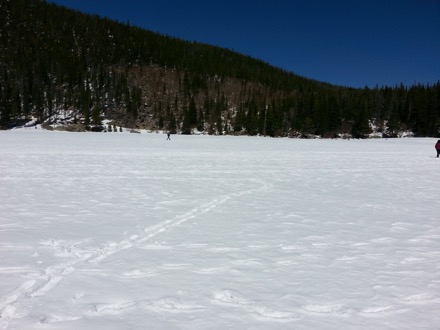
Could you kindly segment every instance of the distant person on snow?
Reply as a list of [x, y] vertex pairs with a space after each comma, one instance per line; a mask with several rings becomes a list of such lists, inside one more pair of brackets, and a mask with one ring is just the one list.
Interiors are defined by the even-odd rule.
[[439, 139], [435, 145], [435, 148], [437, 152], [437, 158], [439, 157], [440, 153], [440, 141]]
[[[167, 135], [167, 140], [170, 140], [170, 132], [168, 132]], [[440, 140], [439, 139], [439, 141], [440, 141]]]

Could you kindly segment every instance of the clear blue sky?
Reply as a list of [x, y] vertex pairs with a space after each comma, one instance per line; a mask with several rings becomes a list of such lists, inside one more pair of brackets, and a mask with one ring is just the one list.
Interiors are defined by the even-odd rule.
[[265, 61], [273, 65], [306, 77], [339, 85], [356, 87], [393, 86], [402, 83], [408, 86], [415, 83], [432, 84], [440, 80], [440, 0], [287, 0], [255, 1], [225, 0], [212, 2], [204, 0], [68, 0], [48, 0], [68, 7], [110, 18], [181, 39], [200, 42], [227, 48]]

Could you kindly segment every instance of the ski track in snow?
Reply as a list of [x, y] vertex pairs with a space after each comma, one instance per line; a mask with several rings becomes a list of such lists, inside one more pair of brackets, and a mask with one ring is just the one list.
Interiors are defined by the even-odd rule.
[[[219, 207], [231, 199], [269, 189], [270, 186], [261, 180], [256, 180], [253, 179], [249, 181], [257, 182], [261, 187], [229, 194], [215, 199], [210, 202], [198, 206], [183, 214], [144, 229], [145, 236], [132, 235], [129, 239], [125, 239], [118, 242], [107, 243], [105, 247], [97, 248], [95, 252], [84, 253], [77, 247], [78, 243], [69, 246], [65, 246], [62, 241], [52, 239], [42, 242], [43, 245], [49, 245], [57, 248], [58, 255], [70, 255], [77, 258], [75, 260], [51, 266], [45, 269], [43, 273], [36, 276], [35, 279], [27, 281], [4, 297], [0, 301], [0, 326], [6, 329], [9, 323], [15, 316], [21, 302], [26, 300], [43, 296], [55, 287], [64, 278], [75, 271], [75, 266], [81, 263], [89, 263], [96, 264], [117, 253], [134, 247], [138, 244], [149, 240], [161, 234], [181, 225], [190, 220]], [[150, 309], [159, 309], [192, 310], [191, 306], [182, 306], [177, 303], [160, 301], [158, 302], [142, 302], [142, 306], [146, 306]], [[107, 305], [98, 305], [94, 311], [100, 313], [106, 310], [111, 311], [125, 309], [130, 307], [135, 303], [130, 303], [121, 306]], [[203, 307], [197, 305], [194, 309], [199, 309]], [[18, 269], [14, 271], [22, 271]]]

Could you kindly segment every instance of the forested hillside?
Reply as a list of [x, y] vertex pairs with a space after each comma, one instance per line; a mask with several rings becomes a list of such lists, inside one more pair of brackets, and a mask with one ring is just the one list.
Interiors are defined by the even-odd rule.
[[21, 125], [33, 117], [48, 127], [62, 118], [81, 130], [100, 125], [103, 118], [109, 119], [118, 125], [136, 128], [161, 129], [189, 134], [195, 130], [212, 134], [237, 134], [303, 137], [313, 136], [334, 137], [342, 134], [357, 137], [368, 136], [372, 124], [388, 136], [396, 136], [398, 132], [408, 130], [419, 136], [438, 136], [440, 124], [440, 82], [432, 86], [422, 85], [356, 89], [331, 85], [304, 78], [272, 66], [259, 60], [218, 47], [192, 42], [188, 42], [96, 16], [84, 14], [39, 0], [0, 0], [0, 127], [5, 129]]

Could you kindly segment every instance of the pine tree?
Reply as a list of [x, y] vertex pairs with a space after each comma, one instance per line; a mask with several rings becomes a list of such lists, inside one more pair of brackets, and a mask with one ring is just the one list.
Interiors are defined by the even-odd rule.
[[171, 113], [170, 118], [169, 126], [168, 127], [168, 131], [172, 134], [176, 134], [177, 127], [176, 120], [174, 113]]

